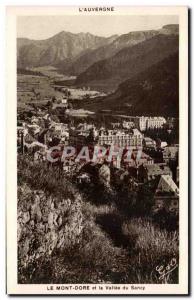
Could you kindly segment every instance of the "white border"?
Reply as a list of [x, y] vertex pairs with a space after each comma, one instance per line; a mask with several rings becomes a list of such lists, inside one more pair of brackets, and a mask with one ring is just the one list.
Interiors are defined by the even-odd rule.
[[[66, 7], [43, 6], [35, 7], [8, 7], [7, 10], [7, 99], [7, 230], [7, 290], [8, 294], [51, 294], [47, 289], [47, 285], [17, 285], [17, 242], [16, 238], [17, 234], [17, 203], [16, 199], [17, 191], [16, 162], [16, 16], [21, 15], [66, 15], [64, 14], [74, 15], [79, 14], [77, 7], [70, 6]], [[180, 255], [179, 284], [169, 285], [139, 285], [147, 288], [142, 294], [188, 294], [188, 288], [188, 218], [188, 55], [187, 57], [188, 49], [188, 20], [186, 7], [122, 7], [116, 6], [116, 11], [111, 14], [129, 14], [133, 15], [160, 14], [179, 15], [180, 37], [180, 106]], [[103, 291], [98, 293], [110, 294], [110, 292]], [[55, 289], [52, 294], [60, 294]], [[129, 294], [140, 294], [139, 292], [133, 292]], [[77, 291], [72, 291], [71, 294], [77, 294]], [[81, 294], [86, 294], [86, 291], [78, 293]], [[118, 294], [115, 290], [112, 294]], [[93, 14], [99, 14], [98, 11]], [[61, 294], [65, 294], [63, 291]]]

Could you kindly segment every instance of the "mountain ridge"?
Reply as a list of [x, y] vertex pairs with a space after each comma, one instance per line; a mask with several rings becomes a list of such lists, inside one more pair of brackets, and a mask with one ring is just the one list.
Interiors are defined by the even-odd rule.
[[46, 65], [50, 65], [58, 67], [62, 73], [70, 73], [70, 75], [77, 75], [81, 73], [94, 63], [100, 60], [110, 57], [131, 43], [131, 45], [142, 41], [150, 37], [148, 36], [157, 34], [162, 30], [164, 34], [178, 34], [178, 25], [169, 24], [164, 26], [159, 30], [136, 31], [127, 33], [122, 35], [113, 35], [109, 37], [103, 37], [92, 34], [88, 32], [73, 33], [66, 31], [62, 31], [46, 39], [37, 40], [21, 37], [17, 39], [17, 62], [18, 68], [25, 68], [38, 67]]
[[[179, 104], [178, 106], [179, 98], [179, 54], [177, 50], [176, 52], [163, 59], [163, 60], [151, 66], [142, 72], [133, 77], [122, 82], [114, 93], [106, 97], [100, 101], [100, 110], [107, 110], [117, 111], [121, 110], [126, 112], [126, 114], [135, 115], [148, 115], [159, 116], [161, 115], [174, 117], [178, 117], [179, 111]], [[99, 111], [99, 102], [94, 101], [85, 105], [84, 108], [93, 111]]]
[[95, 49], [95, 48], [103, 45], [108, 42], [108, 38], [103, 37], [95, 36], [89, 33], [84, 34], [84, 33], [75, 34], [63, 31], [45, 40], [32, 40], [25, 38], [17, 38], [17, 61], [18, 67], [23, 68], [28, 67], [34, 67], [48, 65], [54, 65], [58, 63], [67, 59], [71, 59], [87, 49]]
[[121, 82], [129, 78], [130, 78], [162, 60], [178, 50], [179, 46], [179, 39], [177, 35], [170, 35], [158, 34], [151, 38], [135, 45], [131, 47], [126, 47], [122, 49], [114, 55], [107, 59], [98, 61], [91, 66], [77, 77], [76, 82], [77, 85], [81, 85], [92, 86], [94, 82], [96, 86], [100, 85], [102, 83], [106, 83], [107, 85], [111, 85], [111, 81], [118, 86]]

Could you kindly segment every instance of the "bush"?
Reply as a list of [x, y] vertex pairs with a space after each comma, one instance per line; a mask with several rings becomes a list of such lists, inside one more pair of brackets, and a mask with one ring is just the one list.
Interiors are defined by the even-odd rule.
[[[137, 219], [133, 219], [123, 224], [123, 234], [128, 237], [129, 241], [133, 241], [134, 245], [130, 252], [130, 261], [131, 263], [129, 267], [130, 272], [128, 275], [128, 280], [133, 280], [132, 283], [164, 283], [159, 280], [159, 276], [156, 270], [156, 267], [161, 265], [166, 266], [170, 263], [171, 259], [175, 258], [178, 263], [179, 244], [179, 240], [177, 231], [168, 233], [166, 230], [162, 230], [152, 224], [149, 220], [144, 220], [139, 218]], [[168, 283], [178, 283], [178, 267], [168, 278]]]

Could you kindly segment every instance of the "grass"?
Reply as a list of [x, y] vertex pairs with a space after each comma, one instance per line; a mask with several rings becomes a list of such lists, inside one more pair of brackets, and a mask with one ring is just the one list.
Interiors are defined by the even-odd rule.
[[[53, 96], [60, 99], [63, 97], [63, 93], [54, 90], [54, 89], [51, 85], [48, 78], [47, 77], [19, 74], [17, 76], [17, 88], [18, 94], [17, 96], [18, 100], [18, 104], [23, 103], [35, 103], [35, 104], [45, 100], [46, 101], [51, 100]], [[40, 97], [36, 96], [37, 93], [40, 93]]]
[[[64, 178], [63, 174], [56, 169], [50, 168], [45, 164], [36, 164], [25, 156], [18, 156], [18, 221], [21, 226], [21, 238], [18, 243], [19, 251], [19, 283], [86, 283], [123, 283], [127, 284], [134, 283], [178, 283], [178, 268], [171, 273], [165, 280], [160, 280], [155, 267], [162, 265], [166, 267], [172, 258], [178, 259], [178, 232], [161, 229], [149, 219], [144, 216], [136, 218], [123, 213], [114, 202], [114, 194], [111, 201], [107, 201], [110, 195], [110, 190], [103, 189], [103, 193], [98, 192], [97, 194], [90, 192], [86, 199], [85, 192], [80, 193], [74, 185]], [[58, 225], [52, 226], [49, 215], [52, 211]], [[36, 202], [36, 191], [42, 191], [41, 202]], [[33, 220], [29, 220], [28, 210], [34, 216]]]
[[[170, 263], [171, 259], [175, 258], [178, 263], [179, 239], [177, 231], [171, 232], [166, 231], [159, 228], [154, 224], [148, 220], [140, 218], [137, 219], [132, 219], [128, 222], [124, 222], [122, 227], [123, 233], [128, 239], [130, 241], [135, 241], [133, 249], [131, 249], [129, 253], [131, 262], [130, 268], [136, 279], [133, 279], [138, 283], [164, 283], [159, 278], [156, 267], [161, 265], [166, 266]], [[178, 268], [169, 277], [165, 279], [165, 283], [173, 283], [178, 282]]]

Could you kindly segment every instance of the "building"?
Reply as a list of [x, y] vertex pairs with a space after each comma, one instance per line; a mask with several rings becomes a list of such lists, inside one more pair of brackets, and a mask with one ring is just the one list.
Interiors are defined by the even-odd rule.
[[120, 169], [121, 167], [121, 159], [119, 157], [115, 157], [115, 159], [113, 156], [112, 160], [111, 164], [112, 162], [111, 166], [115, 168]]
[[149, 117], [147, 120], [147, 129], [155, 129], [162, 128], [165, 123], [166, 125], [166, 119], [163, 117]]
[[72, 156], [70, 159], [67, 159], [63, 161], [63, 171], [66, 173], [71, 173], [75, 168], [75, 157], [73, 160]]
[[147, 117], [142, 116], [141, 118], [140, 116], [138, 122], [139, 120], [139, 128], [141, 131], [145, 131], [147, 128]]
[[168, 163], [170, 161], [176, 161], [178, 158], [179, 149], [179, 145], [175, 145], [171, 146], [168, 146], [164, 148], [163, 155], [163, 159], [165, 163]]
[[166, 125], [166, 119], [163, 117], [148, 117], [142, 116], [140, 117], [139, 118], [139, 129], [142, 131], [144, 131], [148, 129], [155, 129], [162, 128], [165, 123]]
[[62, 103], [54, 103], [53, 102], [52, 107], [53, 111], [55, 109], [67, 109], [68, 107], [68, 103], [66, 103], [60, 102]]
[[173, 212], [178, 213], [179, 205], [179, 190], [172, 178], [171, 176], [167, 175], [162, 175], [159, 181], [154, 197], [154, 205], [153, 209], [155, 212], [160, 210], [164, 209], [168, 212]]
[[53, 125], [52, 125], [55, 129], [56, 130], [65, 131], [63, 130], [67, 131], [68, 129], [68, 124], [60, 123], [53, 123]]
[[67, 109], [65, 113], [70, 117], [74, 117], [81, 118], [87, 117], [95, 114], [94, 112], [83, 109]]
[[177, 123], [178, 123], [178, 119], [176, 119], [172, 117], [168, 117], [167, 119], [166, 126], [167, 124], [167, 128], [172, 129], [174, 129]]
[[91, 182], [91, 179], [90, 174], [86, 173], [81, 173], [83, 174], [79, 174], [76, 178], [76, 182], [80, 184], [86, 183], [86, 184]]
[[65, 97], [63, 97], [61, 101], [62, 104], [68, 104], [68, 99]]
[[82, 132], [81, 132], [77, 130], [71, 130], [69, 133], [69, 145], [74, 146], [79, 146], [77, 147], [81, 146], [79, 147], [86, 145], [87, 145], [87, 136], [89, 135], [88, 131]]
[[71, 130], [70, 133], [69, 139], [70, 145], [74, 145], [81, 146], [89, 144], [89, 143], [95, 145], [95, 144], [101, 146], [107, 146], [116, 145], [120, 147], [129, 147], [129, 146], [135, 149], [142, 147], [143, 136], [141, 132], [139, 130], [135, 129], [131, 129], [130, 131], [110, 130], [101, 129], [98, 131], [93, 127], [89, 130], [79, 129], [75, 130]]
[[138, 169], [138, 175], [139, 179], [141, 182], [145, 182], [149, 181], [154, 180], [163, 175], [170, 175], [168, 176], [172, 177], [172, 172], [168, 166], [164, 164], [149, 164], [145, 165], [141, 165]]
[[116, 145], [120, 147], [126, 147], [130, 146], [135, 148], [142, 147], [143, 135], [139, 130], [135, 128], [136, 129], [131, 129], [130, 131], [126, 131], [122, 130], [123, 131], [117, 130], [104, 130], [99, 132], [98, 140], [98, 144], [101, 146], [106, 145]]
[[155, 149], [156, 145], [156, 142], [152, 139], [149, 137], [144, 137], [143, 142], [143, 147], [145, 148], [152, 149], [150, 148], [154, 149], [153, 148]]
[[124, 120], [122, 124], [123, 128], [130, 129], [135, 127], [135, 125], [133, 121], [128, 121]]
[[94, 124], [89, 124], [85, 122], [86, 123], [82, 123], [78, 124], [77, 128], [77, 132], [78, 131], [81, 133], [85, 133], [83, 132], [89, 131], [94, 129]]
[[53, 130], [54, 128], [54, 131], [56, 135], [56, 136], [61, 138], [64, 137], [69, 138], [69, 131], [68, 124], [61, 123], [57, 123], [53, 122], [52, 127]]
[[121, 125], [121, 123], [119, 122], [112, 122], [111, 125], [112, 129], [119, 128]]
[[123, 159], [123, 164], [121, 164], [129, 167], [134, 167], [136, 168], [142, 165], [144, 166], [145, 165], [150, 165], [154, 164], [154, 159], [153, 161], [152, 157], [145, 153], [146, 152], [140, 151], [139, 154], [137, 150], [133, 150], [131, 155], [131, 159], [130, 160], [126, 162]]

